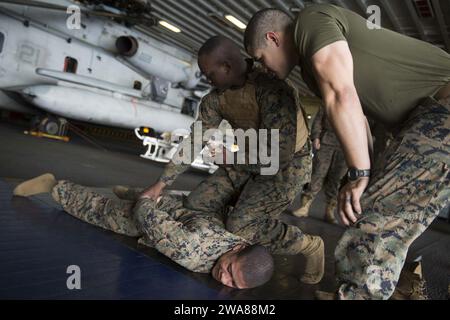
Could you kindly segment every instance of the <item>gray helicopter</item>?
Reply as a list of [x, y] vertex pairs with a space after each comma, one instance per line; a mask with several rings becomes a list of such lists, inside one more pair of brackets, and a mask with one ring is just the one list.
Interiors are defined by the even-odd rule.
[[0, 107], [31, 114], [42, 111], [62, 117], [114, 127], [127, 128], [149, 127], [158, 132], [172, 131], [176, 129], [188, 129], [193, 120], [199, 100], [208, 88], [201, 84], [201, 76], [195, 57], [180, 49], [169, 46], [132, 27], [135, 23], [151, 25], [156, 23], [145, 1], [108, 1], [127, 4], [120, 8], [109, 7], [105, 4], [97, 5], [98, 1], [85, 1], [77, 2], [65, 0], [47, 2], [2, 0], [0, 4]]

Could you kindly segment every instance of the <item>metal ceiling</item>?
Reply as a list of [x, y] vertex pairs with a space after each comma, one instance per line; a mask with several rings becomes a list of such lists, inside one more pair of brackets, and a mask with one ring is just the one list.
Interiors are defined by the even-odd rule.
[[[331, 3], [354, 11], [363, 16], [367, 16], [367, 7], [371, 5], [378, 5], [381, 9], [381, 26], [432, 43], [450, 52], [450, 0], [315, 0], [311, 1], [293, 0], [148, 0], [152, 6], [153, 13], [157, 18], [165, 20], [181, 29], [182, 33], [174, 33], [160, 26], [152, 28], [142, 28], [157, 39], [167, 43], [181, 47], [194, 54], [205, 40], [214, 35], [223, 35], [235, 40], [242, 48], [243, 31], [227, 23], [223, 16], [227, 14], [231, 14], [246, 24], [253, 14], [263, 8], [274, 7], [285, 11], [294, 18], [302, 8], [313, 3]], [[297, 84], [304, 95], [311, 95], [301, 77], [297, 67], [290, 79]]]

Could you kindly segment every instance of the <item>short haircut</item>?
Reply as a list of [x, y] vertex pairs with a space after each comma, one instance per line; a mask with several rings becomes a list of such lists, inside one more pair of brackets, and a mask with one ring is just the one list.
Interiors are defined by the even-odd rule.
[[260, 245], [253, 245], [243, 248], [238, 254], [238, 260], [240, 265], [240, 269], [242, 274], [243, 280], [247, 288], [254, 288], [260, 286], [264, 284], [270, 280], [273, 274], [274, 270], [274, 263], [273, 258], [269, 251], [264, 247]]
[[289, 15], [282, 11], [278, 9], [272, 8], [268, 8], [259, 11], [253, 16], [249, 22], [245, 31], [244, 38], [244, 46], [247, 51], [250, 49], [257, 50], [265, 47], [265, 35], [269, 32], [280, 32], [286, 30], [287, 27], [292, 24], [293, 20]]
[[233, 41], [228, 38], [224, 36], [218, 35], [219, 36], [214, 36], [208, 39], [201, 47], [198, 52], [198, 56], [209, 55], [213, 53], [216, 50], [223, 47], [224, 45], [231, 44], [229, 43]]

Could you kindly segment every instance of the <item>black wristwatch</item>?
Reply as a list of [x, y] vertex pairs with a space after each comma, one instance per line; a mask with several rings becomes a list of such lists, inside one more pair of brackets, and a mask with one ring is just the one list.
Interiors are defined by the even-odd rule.
[[371, 169], [361, 170], [354, 168], [350, 168], [347, 173], [347, 177], [349, 181], [355, 181], [363, 177], [370, 177], [371, 173]]

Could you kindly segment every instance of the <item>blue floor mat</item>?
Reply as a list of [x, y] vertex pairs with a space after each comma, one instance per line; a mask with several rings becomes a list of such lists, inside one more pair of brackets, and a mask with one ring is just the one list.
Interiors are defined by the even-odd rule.
[[[112, 234], [78, 220], [63, 212], [35, 199], [12, 197], [12, 191], [9, 185], [0, 179], [0, 299], [223, 299], [219, 292], [140, 252], [135, 250], [116, 240]], [[81, 290], [69, 290], [66, 283], [69, 276], [66, 272], [69, 265], [78, 265], [81, 271]]]

